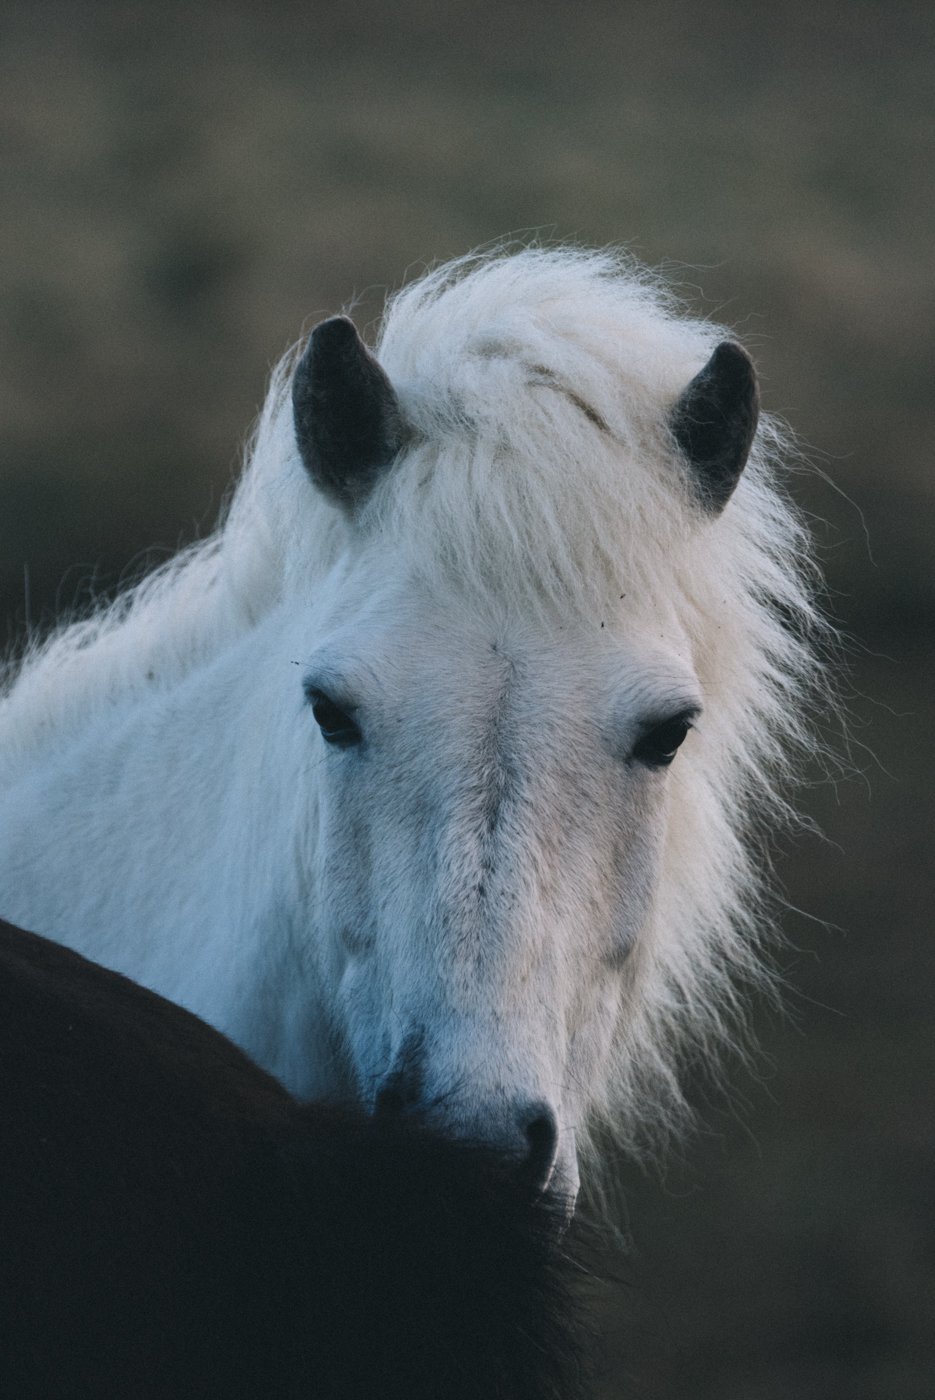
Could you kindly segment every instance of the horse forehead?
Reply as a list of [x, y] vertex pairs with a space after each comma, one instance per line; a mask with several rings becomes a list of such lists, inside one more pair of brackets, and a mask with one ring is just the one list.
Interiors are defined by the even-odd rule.
[[640, 708], [667, 694], [698, 689], [690, 646], [677, 628], [641, 624], [540, 626], [523, 619], [495, 619], [485, 622], [469, 615], [437, 614], [414, 618], [390, 643], [392, 650], [406, 658], [404, 667], [397, 672], [403, 686], [417, 680], [427, 690], [458, 697], [459, 707], [489, 710], [503, 721], [586, 711], [612, 704], [615, 709]]
[[325, 658], [359, 673], [364, 691], [375, 686], [388, 703], [410, 704], [416, 694], [428, 704], [433, 720], [486, 713], [513, 722], [596, 712], [610, 702], [622, 714], [670, 691], [697, 690], [690, 643], [673, 611], [656, 600], [646, 617], [624, 604], [600, 617], [535, 617], [512, 605], [508, 596], [483, 607], [447, 588], [436, 594], [405, 577], [386, 580], [381, 590], [369, 589], [361, 600], [345, 597], [341, 621], [322, 650]]
[[[447, 625], [414, 628], [398, 638], [401, 663], [394, 667], [397, 687], [408, 701], [414, 686], [427, 699], [435, 699], [441, 714], [456, 722], [459, 716], [471, 724], [480, 722], [502, 731], [518, 729], [598, 703], [614, 688], [614, 669], [587, 647], [569, 638], [517, 636], [504, 627], [483, 627], [469, 621], [465, 626]], [[432, 709], [433, 720], [439, 718], [439, 711]]]

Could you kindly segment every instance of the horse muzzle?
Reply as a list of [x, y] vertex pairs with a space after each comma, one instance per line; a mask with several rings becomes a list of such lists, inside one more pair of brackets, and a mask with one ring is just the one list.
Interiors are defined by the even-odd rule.
[[570, 1218], [578, 1191], [578, 1171], [573, 1130], [562, 1132], [555, 1106], [543, 1099], [520, 1099], [511, 1101], [500, 1097], [492, 1104], [468, 1107], [462, 1095], [432, 1099], [423, 1094], [422, 1077], [411, 1072], [411, 1065], [404, 1065], [383, 1078], [374, 1100], [374, 1113], [388, 1116], [405, 1115], [422, 1119], [434, 1130], [448, 1137], [471, 1142], [510, 1165], [521, 1185], [533, 1195], [549, 1194]]

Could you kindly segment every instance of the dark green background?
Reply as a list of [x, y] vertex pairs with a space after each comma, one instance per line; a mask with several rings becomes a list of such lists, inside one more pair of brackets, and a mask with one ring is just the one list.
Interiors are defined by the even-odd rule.
[[169, 550], [208, 527], [228, 485], [271, 363], [304, 327], [356, 297], [362, 326], [377, 314], [383, 294], [425, 265], [508, 233], [624, 244], [671, 275], [697, 311], [729, 322], [756, 354], [766, 406], [788, 417], [817, 470], [798, 474], [793, 489], [814, 517], [835, 614], [850, 637], [851, 746], [837, 781], [814, 781], [803, 801], [827, 834], [793, 841], [778, 862], [792, 910], [787, 915], [788, 1018], [759, 1017], [763, 1052], [753, 1074], [733, 1066], [730, 1097], [703, 1104], [703, 1130], [659, 1173], [624, 1172], [633, 1249], [600, 1309], [607, 1350], [606, 1395], [655, 1400], [921, 1400], [935, 1395], [935, 1139], [931, 887], [935, 574], [932, 568], [935, 288], [932, 270], [934, 26], [930, 5], [666, 3], [462, 3], [202, 5], [163, 4], [5, 4], [0, 12], [3, 219], [0, 225], [0, 607], [9, 639], [136, 571], [148, 546]]

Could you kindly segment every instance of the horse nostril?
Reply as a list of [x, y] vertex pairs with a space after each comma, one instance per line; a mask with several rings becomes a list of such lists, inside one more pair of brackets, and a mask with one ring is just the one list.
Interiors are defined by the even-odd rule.
[[398, 1084], [390, 1084], [380, 1089], [375, 1097], [374, 1110], [378, 1116], [398, 1117], [404, 1112], [407, 1106], [407, 1099], [404, 1092]]
[[374, 1099], [374, 1112], [387, 1117], [397, 1117], [418, 1109], [422, 1098], [423, 1082], [423, 1064], [422, 1033], [416, 1030], [407, 1037], [395, 1058], [389, 1072], [383, 1077]]
[[521, 1167], [521, 1173], [528, 1184], [538, 1191], [544, 1191], [548, 1186], [554, 1170], [558, 1149], [558, 1127], [556, 1117], [552, 1109], [546, 1105], [540, 1103], [532, 1110], [524, 1129], [528, 1150]]

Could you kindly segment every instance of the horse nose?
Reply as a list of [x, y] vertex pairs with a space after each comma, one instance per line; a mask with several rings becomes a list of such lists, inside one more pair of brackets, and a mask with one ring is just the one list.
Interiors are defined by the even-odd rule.
[[550, 1184], [558, 1157], [559, 1137], [558, 1126], [555, 1112], [547, 1103], [539, 1102], [524, 1109], [520, 1116], [520, 1124], [525, 1140], [525, 1153], [521, 1159], [519, 1168], [522, 1179], [533, 1191], [544, 1192]]
[[502, 1105], [490, 1118], [472, 1115], [460, 1121], [458, 1115], [450, 1117], [427, 1109], [422, 1099], [424, 1087], [420, 1064], [416, 1057], [408, 1055], [381, 1082], [374, 1099], [374, 1113], [385, 1118], [413, 1115], [435, 1125], [436, 1129], [485, 1146], [503, 1156], [505, 1161], [514, 1164], [519, 1178], [526, 1188], [538, 1193], [546, 1191], [553, 1179], [559, 1152], [559, 1130], [555, 1112], [546, 1101], [536, 1101], [505, 1109]]

